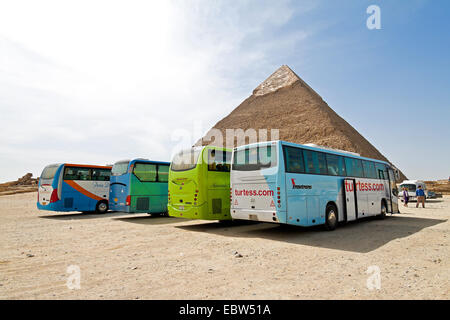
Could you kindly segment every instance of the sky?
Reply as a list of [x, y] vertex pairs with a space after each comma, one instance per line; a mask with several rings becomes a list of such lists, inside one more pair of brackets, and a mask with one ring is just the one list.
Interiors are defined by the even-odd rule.
[[[165, 1], [5, 1], [0, 0], [0, 182], [15, 180], [30, 171], [37, 177], [48, 163], [66, 163], [111, 164], [119, 160], [139, 157], [169, 161], [174, 152], [191, 145], [251, 94], [255, 87], [285, 63], [322, 96], [325, 101], [411, 179], [447, 179], [450, 175], [450, 89], [450, 2], [446, 0], [408, 0], [388, 1], [344, 0], [221, 1], [217, 0]], [[372, 15], [366, 9], [372, 4], [380, 8], [381, 29], [368, 29], [366, 21]]]

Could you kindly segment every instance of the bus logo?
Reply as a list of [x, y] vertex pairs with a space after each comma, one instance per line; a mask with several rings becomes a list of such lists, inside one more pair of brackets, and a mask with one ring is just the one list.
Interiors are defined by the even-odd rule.
[[312, 189], [312, 186], [310, 185], [296, 185], [295, 180], [293, 177], [291, 180], [293, 188], [294, 189]]

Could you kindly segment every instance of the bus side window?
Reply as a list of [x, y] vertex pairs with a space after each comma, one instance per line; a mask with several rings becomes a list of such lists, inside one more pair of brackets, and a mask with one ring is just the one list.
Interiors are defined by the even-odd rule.
[[374, 163], [371, 161], [364, 160], [363, 162], [364, 174], [365, 178], [369, 178], [376, 179], [377, 177], [375, 169]]
[[326, 157], [328, 169], [328, 173], [329, 175], [340, 176], [344, 176], [346, 175], [345, 171], [345, 167], [343, 163], [343, 157], [337, 155], [327, 154]]
[[107, 169], [92, 169], [92, 180], [97, 181], [109, 181], [110, 179], [110, 177], [111, 171]]
[[64, 180], [91, 180], [91, 175], [90, 171], [92, 171], [88, 168], [84, 168], [68, 167], [69, 168], [65, 168], [64, 175]]
[[228, 151], [225, 152], [225, 156], [224, 171], [226, 172], [230, 172], [231, 168], [231, 163], [232, 153]]
[[383, 173], [384, 173], [385, 180], [389, 180], [389, 177], [388, 168], [385, 164], [383, 167], [384, 167]]
[[377, 177], [380, 179], [385, 180], [386, 178], [384, 174], [384, 165], [379, 163], [375, 163], [376, 170], [377, 174]]
[[340, 156], [339, 157], [339, 166], [340, 174], [341, 176], [345, 176], [347, 175], [346, 170], [344, 159], [344, 157]]
[[139, 163], [135, 163], [133, 170], [133, 173], [140, 181], [145, 182], [156, 182], [156, 178], [157, 174], [156, 164]]
[[212, 149], [214, 150], [208, 150], [208, 171], [230, 172], [231, 154], [230, 152], [226, 152], [221, 150], [216, 150]]
[[307, 150], [303, 150], [303, 154], [305, 163], [305, 169], [306, 173], [313, 173], [311, 174], [319, 173], [318, 170], [316, 171], [317, 166], [314, 165], [313, 152], [314, 151]]
[[316, 152], [317, 154], [319, 169], [319, 173], [324, 175], [328, 174], [326, 159], [326, 155], [325, 154], [320, 152]]
[[284, 151], [286, 162], [286, 172], [295, 173], [304, 173], [305, 171], [304, 162], [303, 160], [302, 149], [300, 149], [286, 146], [284, 147]]
[[65, 168], [64, 172], [64, 176], [63, 179], [66, 180], [74, 180], [76, 178], [73, 171], [75, 171], [71, 168]]
[[158, 165], [158, 182], [168, 182], [169, 165]]
[[328, 174], [327, 166], [326, 157], [325, 153], [318, 152], [309, 150], [303, 150], [306, 172], [308, 173], [317, 174], [321, 174], [325, 175]]
[[346, 157], [345, 159], [346, 171], [348, 176], [355, 177], [359, 177], [363, 178], [364, 176], [363, 172], [362, 161], [358, 159], [350, 158]]
[[87, 168], [79, 168], [78, 171], [78, 180], [82, 180], [86, 181], [91, 180], [91, 170]]

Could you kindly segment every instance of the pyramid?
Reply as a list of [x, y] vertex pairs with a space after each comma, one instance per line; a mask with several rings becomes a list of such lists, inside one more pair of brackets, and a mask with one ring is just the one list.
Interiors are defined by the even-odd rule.
[[[376, 148], [348, 123], [329, 107], [325, 101], [318, 94], [287, 66], [283, 65], [256, 88], [251, 96], [245, 100], [227, 116], [218, 122], [212, 129], [219, 129], [223, 136], [223, 141], [212, 137], [214, 131], [209, 131], [204, 138], [198, 141], [196, 145], [211, 145], [224, 146], [226, 142], [226, 129], [241, 129], [246, 130], [252, 128], [259, 132], [259, 129], [268, 129], [267, 140], [275, 140], [270, 137], [270, 129], [279, 129], [279, 140], [302, 144], [311, 143], [326, 147], [358, 153], [362, 156], [390, 162]], [[234, 139], [234, 147], [248, 142], [240, 141]], [[406, 179], [404, 174], [400, 172], [400, 179]], [[258, 137], [259, 141], [266, 140], [262, 137]]]

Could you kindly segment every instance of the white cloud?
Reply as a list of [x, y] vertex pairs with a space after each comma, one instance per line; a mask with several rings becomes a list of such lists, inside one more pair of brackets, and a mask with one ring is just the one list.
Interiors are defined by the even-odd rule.
[[[0, 145], [0, 180], [11, 180], [31, 170], [36, 176], [47, 163], [59, 162], [110, 163], [126, 157], [146, 157], [159, 160], [170, 160], [172, 149], [178, 143], [170, 138], [175, 129], [193, 130], [195, 121], [201, 120], [203, 133], [240, 103], [260, 81], [277, 67], [276, 63], [291, 51], [294, 45], [308, 38], [307, 30], [287, 30], [281, 34], [277, 31], [291, 20], [294, 12], [311, 9], [310, 4], [294, 8], [290, 1], [241, 1], [237, 2], [204, 0], [188, 2], [174, 1], [0, 1]], [[200, 137], [191, 135], [191, 143]]]

